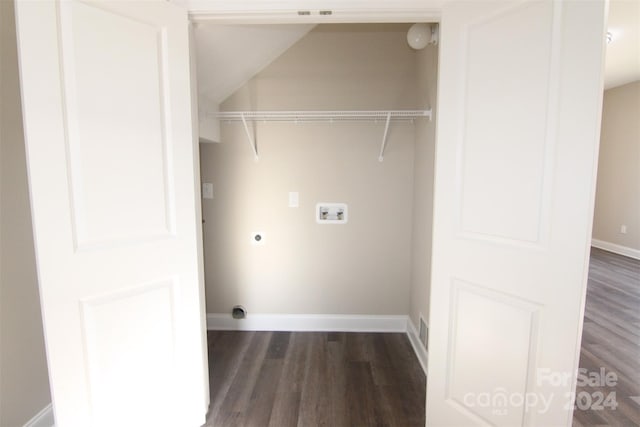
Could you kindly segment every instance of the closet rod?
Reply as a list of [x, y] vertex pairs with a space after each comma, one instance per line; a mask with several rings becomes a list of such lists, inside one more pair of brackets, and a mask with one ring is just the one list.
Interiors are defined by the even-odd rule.
[[223, 121], [291, 121], [295, 122], [314, 121], [371, 121], [404, 120], [410, 120], [416, 118], [429, 118], [431, 121], [432, 113], [431, 109], [425, 110], [346, 110], [302, 111], [232, 111], [215, 113], [216, 117]]

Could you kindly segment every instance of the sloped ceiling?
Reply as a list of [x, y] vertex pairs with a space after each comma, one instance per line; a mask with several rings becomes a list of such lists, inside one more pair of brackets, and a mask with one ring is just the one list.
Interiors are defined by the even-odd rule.
[[236, 90], [283, 53], [312, 29], [315, 25], [217, 25], [197, 24], [194, 30], [196, 49], [198, 94], [200, 109], [213, 109]]
[[605, 68], [605, 89], [611, 88], [635, 81], [640, 79], [640, 0], [611, 0], [609, 7], [608, 30], [612, 36], [611, 42], [607, 44]]

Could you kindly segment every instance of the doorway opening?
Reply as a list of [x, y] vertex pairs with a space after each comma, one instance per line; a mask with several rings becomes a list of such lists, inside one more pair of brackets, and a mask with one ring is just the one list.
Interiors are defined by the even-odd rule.
[[[240, 354], [291, 345], [307, 340], [302, 352], [320, 344], [321, 354], [344, 351], [352, 355], [344, 363], [371, 362], [353, 355], [369, 351], [377, 359], [387, 357], [372, 351], [389, 345], [382, 336], [348, 335], [344, 332], [395, 332], [426, 371], [435, 131], [435, 115], [438, 50], [437, 25], [406, 23], [380, 24], [264, 25], [228, 25], [197, 23], [194, 30], [198, 85], [204, 252], [208, 325], [210, 330], [271, 331], [269, 338], [211, 331], [210, 338], [246, 345]], [[215, 400], [219, 393], [220, 377], [211, 377], [212, 409], [219, 409]], [[416, 50], [407, 44], [409, 31], [428, 40]], [[422, 386], [420, 402], [424, 405], [424, 372], [415, 371], [407, 364], [410, 374]], [[246, 308], [246, 319], [232, 319], [232, 308], [238, 304]], [[303, 339], [283, 331], [316, 331]], [[212, 343], [216, 357], [227, 357]], [[377, 369], [391, 369], [387, 364], [376, 363]], [[386, 380], [395, 384], [392, 373]]]

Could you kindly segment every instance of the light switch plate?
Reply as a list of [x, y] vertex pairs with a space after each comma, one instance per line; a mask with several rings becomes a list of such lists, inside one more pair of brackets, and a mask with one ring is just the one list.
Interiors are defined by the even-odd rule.
[[299, 193], [297, 192], [289, 192], [289, 207], [294, 208], [300, 207], [299, 206]]
[[213, 199], [213, 184], [211, 183], [203, 183], [202, 186], [202, 195], [203, 199]]

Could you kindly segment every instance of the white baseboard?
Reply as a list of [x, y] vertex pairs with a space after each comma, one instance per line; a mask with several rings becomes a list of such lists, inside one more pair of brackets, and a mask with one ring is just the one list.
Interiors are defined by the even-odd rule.
[[421, 341], [417, 330], [410, 318], [407, 318], [407, 335], [415, 353], [426, 376], [427, 374], [428, 358], [428, 354]]
[[620, 245], [596, 239], [592, 239], [592, 246], [601, 249], [618, 254], [640, 260], [640, 250], [635, 249]]
[[55, 427], [52, 405], [51, 403], [44, 408], [24, 425], [23, 427]]
[[231, 314], [224, 314], [212, 313], [207, 315], [207, 329], [212, 330], [235, 330], [258, 331], [324, 331], [347, 332], [406, 332], [408, 316], [404, 315], [335, 315], [313, 314], [247, 314], [246, 318], [241, 320], [233, 319]]

